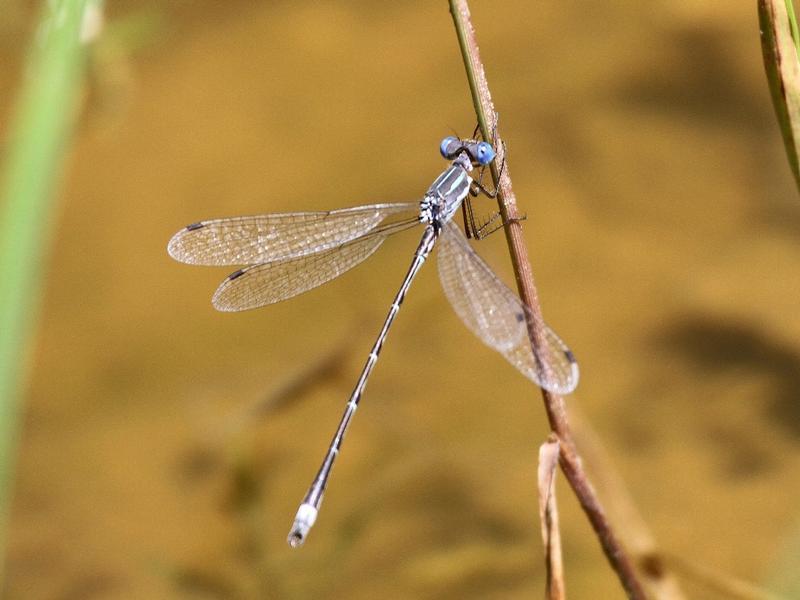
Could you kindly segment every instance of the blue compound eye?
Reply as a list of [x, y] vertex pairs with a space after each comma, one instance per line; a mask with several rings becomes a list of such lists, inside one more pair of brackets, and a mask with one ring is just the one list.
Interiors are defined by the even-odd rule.
[[441, 141], [440, 148], [440, 152], [443, 157], [447, 159], [453, 159], [455, 152], [461, 147], [461, 141], [457, 137], [453, 136], [448, 136]]
[[476, 158], [478, 163], [482, 165], [487, 165], [492, 162], [496, 154], [492, 146], [487, 142], [481, 142], [477, 145], [476, 152]]

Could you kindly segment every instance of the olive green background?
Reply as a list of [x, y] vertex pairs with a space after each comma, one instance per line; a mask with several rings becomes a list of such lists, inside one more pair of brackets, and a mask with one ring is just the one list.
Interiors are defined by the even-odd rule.
[[[544, 593], [536, 490], [536, 458], [547, 430], [538, 390], [466, 330], [446, 303], [431, 260], [415, 283], [391, 333], [335, 470], [320, 518], [303, 550], [290, 550], [285, 536], [417, 242], [413, 232], [391, 240], [367, 263], [328, 285], [285, 303], [242, 314], [217, 314], [208, 299], [228, 270], [181, 266], [167, 257], [166, 242], [179, 227], [204, 218], [418, 199], [445, 164], [437, 153], [441, 137], [472, 132], [475, 118], [446, 2], [183, 2], [109, 2], [107, 35], [95, 49], [79, 127], [63, 183], [27, 400], [12, 518], [6, 588], [7, 598], [531, 598]], [[472, 2], [473, 17], [502, 129], [545, 316], [580, 360], [582, 380], [568, 405], [578, 407], [598, 433], [662, 548], [696, 564], [779, 589], [797, 568], [800, 448], [800, 209], [771, 107], [760, 55], [755, 2]], [[572, 598], [622, 598], [622, 593], [569, 489], [558, 480], [567, 588]], [[25, 4], [8, 13], [0, 46], [0, 126], [4, 132], [36, 14]], [[479, 252], [511, 283], [505, 242], [500, 233], [480, 244]], [[691, 598], [724, 597], [687, 583]], [[492, 202], [479, 200], [479, 213], [490, 214]]]

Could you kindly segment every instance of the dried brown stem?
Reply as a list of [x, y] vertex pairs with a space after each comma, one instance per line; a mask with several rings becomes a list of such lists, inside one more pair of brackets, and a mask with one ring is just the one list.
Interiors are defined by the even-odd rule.
[[558, 437], [551, 433], [547, 441], [540, 446], [539, 455], [538, 481], [539, 499], [539, 511], [543, 543], [545, 551], [545, 559], [547, 578], [545, 596], [546, 600], [564, 600], [566, 597], [558, 513], [556, 499], [555, 474], [560, 450]]
[[675, 573], [666, 564], [656, 543], [655, 537], [650, 531], [643, 517], [635, 505], [632, 497], [596, 434], [577, 406], [570, 406], [569, 415], [574, 438], [581, 451], [584, 462], [589, 468], [605, 502], [612, 522], [625, 524], [625, 529], [619, 531], [621, 538], [633, 560], [637, 564], [640, 577], [651, 597], [658, 600], [685, 600], [686, 596], [681, 589]]
[[[537, 325], [541, 311], [519, 219], [520, 215], [512, 188], [508, 164], [505, 158], [505, 148], [496, 130], [496, 116], [480, 56], [466, 0], [448, 0], [455, 25], [478, 120], [483, 137], [493, 142], [498, 155], [491, 168], [493, 180], [499, 191], [498, 198], [499, 209], [504, 222], [507, 241], [520, 297], [535, 317], [528, 320], [528, 331], [534, 348], [542, 346], [542, 333]], [[582, 467], [581, 461], [573, 442], [562, 396], [541, 390], [551, 430], [558, 436], [561, 445], [560, 466], [589, 520], [612, 567], [617, 574], [629, 598], [638, 600], [646, 597], [629, 558], [612, 529], [598, 498]], [[498, 165], [504, 165], [501, 176]]]

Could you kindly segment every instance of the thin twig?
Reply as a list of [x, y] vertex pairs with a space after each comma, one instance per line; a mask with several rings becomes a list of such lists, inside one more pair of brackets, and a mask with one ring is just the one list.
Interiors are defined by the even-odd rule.
[[545, 553], [545, 559], [547, 578], [545, 598], [549, 600], [564, 600], [566, 597], [558, 513], [556, 499], [555, 472], [560, 451], [558, 437], [551, 433], [547, 441], [540, 446], [538, 475], [539, 509], [542, 536]]
[[[507, 241], [520, 297], [530, 310], [533, 318], [528, 319], [528, 333], [534, 348], [541, 347], [543, 333], [537, 325], [541, 313], [526, 246], [519, 221], [520, 217], [512, 187], [504, 146], [496, 130], [496, 116], [481, 60], [466, 0], [448, 0], [455, 25], [478, 120], [483, 137], [494, 143], [497, 156], [491, 167], [492, 177], [499, 191], [498, 198], [499, 209], [504, 222]], [[580, 458], [574, 445], [562, 396], [541, 390], [551, 430], [558, 436], [561, 444], [560, 465], [590, 522], [612, 567], [616, 572], [629, 598], [638, 600], [646, 597], [629, 558], [615, 535], [593, 488], [582, 467]], [[500, 178], [499, 165], [504, 165]]]
[[750, 583], [732, 576], [700, 565], [694, 564], [679, 556], [668, 554], [662, 554], [653, 558], [668, 566], [688, 581], [692, 581], [706, 589], [714, 591], [731, 600], [790, 600], [784, 596], [778, 595], [762, 589]]
[[568, 411], [575, 441], [581, 452], [584, 461], [589, 468], [605, 502], [612, 522], [625, 524], [625, 528], [619, 531], [622, 540], [639, 569], [639, 573], [649, 595], [656, 600], [685, 600], [686, 596], [682, 591], [676, 576], [661, 557], [661, 552], [656, 543], [655, 538], [635, 504], [621, 476], [616, 470], [611, 460], [596, 434], [577, 406], [572, 405]]

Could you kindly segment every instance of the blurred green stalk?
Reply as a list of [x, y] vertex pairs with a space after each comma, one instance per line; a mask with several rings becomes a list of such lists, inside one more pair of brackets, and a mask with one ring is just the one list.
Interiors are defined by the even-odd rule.
[[783, 139], [787, 156], [798, 190], [800, 190], [800, 65], [798, 46], [798, 26], [793, 6], [792, 0], [757, 0], [763, 59], [771, 96]]
[[793, 0], [786, 0], [786, 8], [790, 26], [791, 35], [795, 45], [796, 49], [800, 52], [800, 43], [798, 40], [798, 27], [796, 18], [793, 6]]
[[86, 64], [87, 43], [81, 37], [86, 34], [87, 16], [99, 17], [102, 0], [49, 0], [42, 3], [42, 13], [29, 54], [4, 151], [4, 163], [0, 177], [0, 578], [1, 581], [14, 467], [20, 402], [32, 348], [31, 335], [35, 328], [42, 287], [42, 262], [48, 245], [53, 199], [77, 113], [79, 96]]

